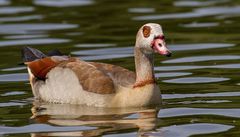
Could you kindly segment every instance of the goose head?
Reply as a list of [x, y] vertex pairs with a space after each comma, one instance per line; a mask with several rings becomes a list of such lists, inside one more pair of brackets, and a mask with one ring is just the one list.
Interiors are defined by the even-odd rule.
[[162, 28], [159, 24], [153, 23], [148, 23], [144, 25], [143, 25], [139, 30], [137, 34], [136, 41], [136, 46], [134, 47], [140, 48], [142, 52], [143, 52], [146, 54], [158, 53], [158, 54], [170, 57], [171, 55], [171, 51], [169, 50], [168, 49], [165, 42], [165, 38], [163, 33]]

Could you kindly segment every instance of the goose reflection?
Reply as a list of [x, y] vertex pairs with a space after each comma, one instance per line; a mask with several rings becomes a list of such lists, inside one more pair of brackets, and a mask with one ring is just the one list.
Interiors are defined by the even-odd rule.
[[156, 128], [158, 122], [157, 115], [159, 111], [159, 107], [155, 108], [147, 107], [149, 108], [100, 108], [83, 106], [79, 105], [61, 104], [49, 104], [37, 102], [34, 102], [34, 106], [32, 108], [32, 114], [33, 114], [31, 118], [34, 123], [51, 125], [57, 128], [62, 126], [63, 128], [45, 132], [33, 133], [31, 135], [32, 137], [55, 136], [99, 136], [108, 134], [121, 133], [128, 133], [129, 130], [137, 132], [138, 136], [142, 136], [145, 132], [152, 131]]

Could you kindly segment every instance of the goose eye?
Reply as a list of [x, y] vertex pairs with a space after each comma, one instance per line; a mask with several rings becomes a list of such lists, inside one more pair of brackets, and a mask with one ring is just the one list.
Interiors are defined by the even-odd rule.
[[147, 38], [150, 36], [151, 31], [151, 27], [147, 26], [144, 26], [143, 29], [143, 35], [146, 39]]

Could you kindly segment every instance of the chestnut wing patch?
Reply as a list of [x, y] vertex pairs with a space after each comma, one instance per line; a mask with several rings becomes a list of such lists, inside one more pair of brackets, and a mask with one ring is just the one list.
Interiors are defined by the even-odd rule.
[[42, 80], [46, 79], [46, 74], [53, 68], [57, 66], [58, 62], [53, 61], [51, 58], [52, 57], [48, 57], [46, 58], [40, 59], [30, 62], [28, 62], [26, 63], [29, 68], [35, 77], [39, 78], [40, 79], [44, 79]]
[[63, 62], [69, 61], [67, 62], [75, 61], [75, 59], [73, 58], [69, 58], [66, 56], [50, 56], [52, 57], [41, 58], [43, 59], [38, 59], [34, 61], [29, 62], [25, 62], [25, 63], [31, 71], [31, 72], [35, 77], [39, 79], [44, 80], [46, 79], [46, 76], [48, 72], [59, 64]]

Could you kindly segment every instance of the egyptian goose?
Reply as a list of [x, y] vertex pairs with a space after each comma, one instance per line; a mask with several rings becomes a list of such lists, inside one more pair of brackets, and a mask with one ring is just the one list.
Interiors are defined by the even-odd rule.
[[99, 107], [140, 107], [144, 106], [157, 105], [161, 104], [161, 95], [159, 87], [156, 83], [153, 70], [154, 66], [153, 61], [154, 57], [153, 53], [155, 52], [162, 55], [171, 56], [171, 53], [166, 46], [162, 29], [159, 24], [149, 23], [142, 26], [137, 33], [135, 47], [134, 49], [136, 73], [128, 70], [122, 67], [109, 64], [94, 62], [87, 62], [77, 58], [61, 55], [58, 51], [53, 52], [49, 55], [45, 55], [39, 50], [28, 47], [23, 48], [22, 52], [24, 61], [27, 66], [30, 78], [30, 82], [34, 96], [38, 99], [43, 101], [55, 103], [83, 104], [85, 105]]

